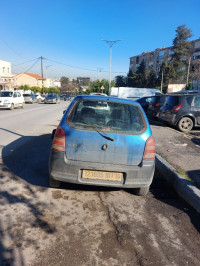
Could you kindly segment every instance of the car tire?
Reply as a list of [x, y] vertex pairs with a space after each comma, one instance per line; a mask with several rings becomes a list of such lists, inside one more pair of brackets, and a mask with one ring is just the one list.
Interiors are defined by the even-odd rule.
[[193, 127], [193, 122], [191, 118], [187, 117], [184, 117], [180, 119], [177, 126], [180, 131], [188, 133], [186, 132], [189, 132]]
[[149, 190], [149, 186], [145, 187], [143, 187], [134, 189], [135, 194], [139, 196], [146, 196], [148, 194]]
[[50, 187], [57, 188], [59, 188], [61, 185], [61, 181], [56, 180], [50, 177], [49, 176], [49, 181]]
[[10, 107], [10, 110], [13, 110], [14, 108], [14, 104], [12, 103]]

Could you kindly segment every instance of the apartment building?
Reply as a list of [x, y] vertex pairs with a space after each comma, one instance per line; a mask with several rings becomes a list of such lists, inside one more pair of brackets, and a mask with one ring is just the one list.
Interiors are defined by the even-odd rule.
[[[144, 61], [147, 73], [150, 69], [152, 66], [157, 75], [158, 74], [160, 70], [160, 67], [164, 59], [165, 59], [168, 61], [170, 61], [172, 53], [174, 52], [170, 49], [173, 47], [164, 47], [162, 48], [157, 48], [156, 50], [148, 52], [145, 52], [139, 55], [134, 56], [130, 57], [130, 63], [129, 67], [133, 72], [137, 72], [136, 71], [141, 62]], [[200, 39], [198, 39], [196, 40], [191, 42], [192, 44], [192, 58], [191, 65], [192, 67], [192, 62], [197, 59], [200, 59]], [[184, 59], [187, 60], [187, 58]]]

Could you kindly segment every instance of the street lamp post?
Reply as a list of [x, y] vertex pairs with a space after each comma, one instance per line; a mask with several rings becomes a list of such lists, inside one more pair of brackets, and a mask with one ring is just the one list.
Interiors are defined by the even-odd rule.
[[110, 64], [109, 79], [109, 93], [110, 95], [111, 87], [111, 68], [112, 54], [112, 46], [117, 42], [121, 41], [121, 39], [119, 40], [114, 40], [116, 41], [108, 40], [110, 41], [102, 39], [100, 40], [103, 41], [104, 41], [109, 45], [110, 49]]
[[47, 66], [46, 67], [46, 80], [47, 78], [47, 69], [53, 65], [49, 65]]

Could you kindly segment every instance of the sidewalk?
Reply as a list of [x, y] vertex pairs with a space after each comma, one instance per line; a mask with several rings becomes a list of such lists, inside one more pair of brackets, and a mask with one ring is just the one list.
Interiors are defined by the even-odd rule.
[[159, 126], [159, 123], [151, 122], [151, 127], [156, 144], [156, 170], [169, 182], [170, 182], [178, 194], [187, 202], [200, 213], [200, 150], [200, 137], [191, 137], [178, 131], [168, 127], [163, 126]]

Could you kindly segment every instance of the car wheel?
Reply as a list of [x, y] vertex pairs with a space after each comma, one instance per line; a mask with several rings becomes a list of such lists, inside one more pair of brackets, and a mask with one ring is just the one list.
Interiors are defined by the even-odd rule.
[[49, 176], [49, 181], [50, 187], [57, 188], [59, 188], [61, 185], [61, 181], [56, 180], [50, 177]]
[[148, 194], [149, 190], [149, 186], [145, 187], [143, 187], [134, 189], [136, 195], [141, 196], [146, 196]]
[[193, 122], [191, 118], [187, 117], [184, 117], [180, 119], [178, 123], [178, 129], [183, 132], [189, 132], [193, 127]]
[[12, 103], [10, 107], [10, 110], [13, 110], [14, 108], [14, 104]]

